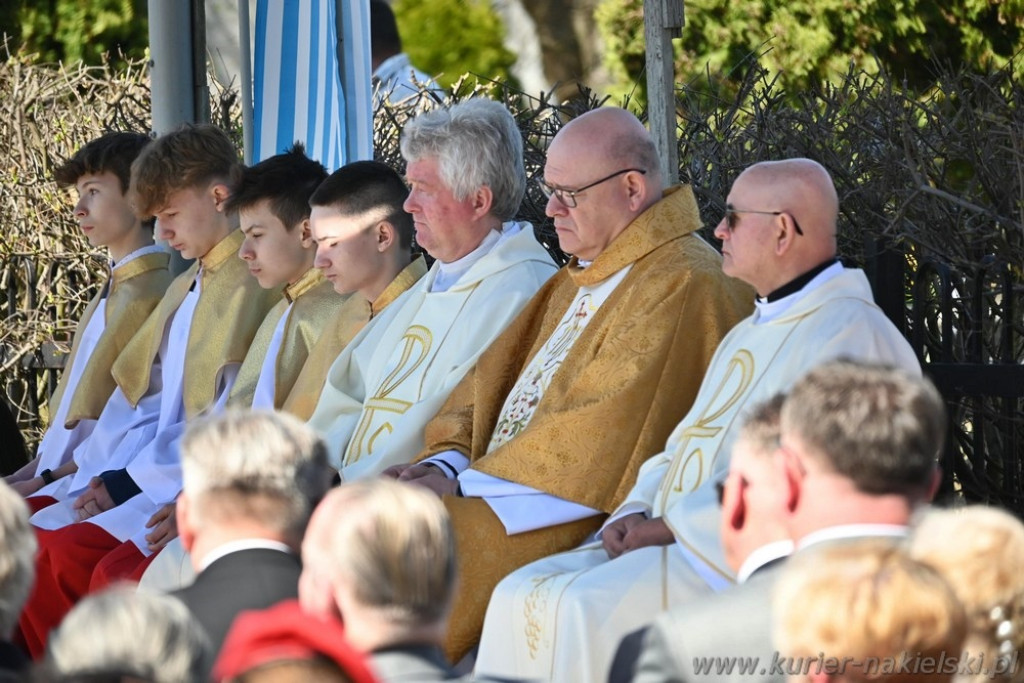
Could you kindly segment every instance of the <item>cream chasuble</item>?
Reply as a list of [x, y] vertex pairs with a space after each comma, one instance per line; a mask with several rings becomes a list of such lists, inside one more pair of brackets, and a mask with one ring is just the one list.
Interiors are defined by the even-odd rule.
[[680, 543], [665, 547], [643, 547], [611, 560], [598, 542], [528, 564], [498, 584], [491, 599], [477, 662], [477, 673], [561, 681], [604, 680], [620, 638], [650, 622], [656, 614], [732, 581], [720, 549], [718, 507], [712, 483], [728, 469], [730, 444], [746, 408], [786, 389], [812, 366], [842, 356], [889, 363], [920, 373], [917, 360], [905, 339], [874, 304], [864, 273], [836, 266], [821, 273], [802, 290], [790, 296], [783, 312], [767, 320], [761, 308], [730, 332], [716, 352], [693, 406], [669, 437], [665, 451], [645, 462], [630, 493], [610, 520], [635, 511], [664, 517]]
[[[715, 348], [726, 332], [750, 310], [753, 293], [748, 287], [721, 274], [719, 254], [696, 234], [702, 222], [690, 187], [677, 187], [633, 221], [586, 269], [572, 261], [547, 283], [507, 330], [491, 345], [427, 427], [424, 457], [454, 449], [471, 461], [460, 481], [476, 472], [516, 484], [595, 511], [611, 513], [628, 492], [642, 463], [659, 450], [692, 401]], [[461, 576], [466, 577], [456, 597], [446, 653], [455, 658], [477, 641], [490, 591], [505, 574], [540, 557], [577, 545], [599, 526], [600, 516], [511, 535], [489, 506], [478, 498], [444, 498], [456, 526]], [[513, 437], [490, 448], [506, 402], [530, 364], [552, 337], [581, 288], [595, 287], [629, 266], [628, 271], [587, 323], [552, 374], [531, 415]]]
[[321, 397], [310, 422], [327, 440], [329, 453], [345, 481], [376, 475], [390, 465], [408, 462], [423, 446], [423, 426], [437, 411], [449, 393], [482, 353], [556, 269], [549, 255], [536, 240], [530, 225], [504, 224], [502, 236], [446, 291], [431, 291], [435, 280], [442, 272], [441, 264], [436, 262], [424, 279], [371, 321], [343, 351], [331, 368]]
[[323, 390], [328, 371], [341, 352], [364, 326], [422, 278], [426, 273], [425, 259], [418, 255], [409, 265], [405, 267], [373, 302], [367, 302], [358, 295], [340, 295], [346, 300], [332, 320], [328, 322], [319, 339], [309, 351], [308, 356], [281, 409], [303, 420], [309, 419]]
[[[311, 268], [294, 283], [285, 287], [282, 299], [270, 311], [260, 326], [242, 364], [229, 398], [229, 404], [274, 409], [279, 409], [290, 392], [313, 347], [327, 328], [338, 316], [348, 297], [335, 293], [332, 283], [325, 279], [319, 269]], [[263, 398], [259, 404], [254, 401], [258, 386]]]

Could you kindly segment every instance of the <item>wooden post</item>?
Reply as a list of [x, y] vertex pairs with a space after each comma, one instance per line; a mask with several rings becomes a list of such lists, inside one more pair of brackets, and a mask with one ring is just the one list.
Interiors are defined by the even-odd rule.
[[674, 66], [672, 39], [680, 37], [684, 19], [684, 0], [644, 0], [644, 12], [646, 55], [646, 73], [648, 96], [648, 117], [650, 129], [661, 161], [662, 175], [666, 188], [679, 182], [679, 161], [678, 157]]

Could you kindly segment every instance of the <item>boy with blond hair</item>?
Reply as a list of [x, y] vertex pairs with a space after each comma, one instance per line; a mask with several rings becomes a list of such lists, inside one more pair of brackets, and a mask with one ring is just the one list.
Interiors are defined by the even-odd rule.
[[76, 471], [72, 453], [91, 433], [102, 409], [116, 387], [111, 371], [114, 360], [160, 300], [172, 280], [167, 252], [154, 244], [151, 223], [136, 217], [128, 197], [131, 164], [151, 139], [147, 135], [129, 132], [109, 132], [89, 142], [56, 169], [54, 176], [59, 184], [76, 188], [78, 198], [72, 214], [91, 246], [107, 248], [111, 274], [89, 303], [75, 330], [69, 357], [49, 404], [49, 426], [33, 460], [5, 479], [22, 496], [38, 495], [34, 503], [38, 507], [53, 501], [48, 494], [59, 486], [54, 482]]
[[96, 562], [127, 539], [148, 553], [146, 522], [164, 505], [173, 501], [181, 489], [179, 444], [187, 419], [224, 405], [258, 326], [279, 295], [276, 291], [262, 289], [236, 256], [243, 238], [236, 215], [226, 203], [241, 171], [236, 149], [224, 132], [211, 125], [186, 125], [153, 141], [133, 164], [131, 186], [139, 215], [156, 216], [158, 237], [195, 263], [172, 283], [167, 293], [113, 364], [113, 376], [118, 386], [106, 405], [89, 440], [75, 454], [79, 468], [57, 503], [32, 516], [40, 538], [36, 588], [20, 622], [26, 643], [33, 655], [40, 654], [48, 633], [86, 590]]

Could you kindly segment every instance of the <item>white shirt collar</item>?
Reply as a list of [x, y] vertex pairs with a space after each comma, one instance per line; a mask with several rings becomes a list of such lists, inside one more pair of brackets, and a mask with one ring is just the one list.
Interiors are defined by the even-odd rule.
[[750, 553], [737, 572], [737, 583], [745, 583], [752, 574], [765, 565], [778, 559], [792, 554], [795, 545], [789, 540], [782, 540], [766, 544], [756, 549]]
[[903, 538], [907, 536], [909, 528], [905, 525], [889, 524], [849, 524], [828, 527], [809, 533], [797, 542], [797, 549], [801, 550], [813, 545], [827, 541], [842, 540], [864, 537], [880, 537]]
[[264, 549], [275, 550], [289, 554], [294, 554], [291, 548], [285, 544], [267, 539], [251, 538], [227, 542], [213, 549], [204, 556], [201, 561], [199, 571], [203, 571], [213, 563], [231, 553], [253, 549]]
[[155, 244], [147, 245], [136, 250], [123, 257], [120, 261], [112, 264], [111, 269], [116, 269], [138, 258], [151, 253], [160, 253], [165, 251], [165, 249], [159, 245]]

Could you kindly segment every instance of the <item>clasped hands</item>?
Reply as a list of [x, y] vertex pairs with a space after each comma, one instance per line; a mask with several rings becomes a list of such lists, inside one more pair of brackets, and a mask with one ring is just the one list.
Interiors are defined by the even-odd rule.
[[[102, 478], [94, 476], [89, 483], [89, 488], [76, 499], [73, 504], [73, 509], [77, 511], [79, 521], [84, 521], [107, 510], [112, 509], [115, 505]], [[176, 523], [176, 508], [175, 503], [169, 503], [153, 514], [146, 524], [146, 528], [153, 530], [145, 536], [150, 552], [157, 551], [178, 535]]]
[[613, 559], [629, 551], [644, 547], [670, 545], [675, 542], [675, 537], [661, 517], [649, 519], [642, 513], [633, 513], [618, 519], [607, 525], [601, 533], [602, 542], [609, 558]]
[[383, 471], [382, 476], [388, 477], [424, 487], [434, 492], [439, 496], [448, 495], [457, 495], [459, 483], [456, 479], [448, 479], [436, 465], [425, 463], [395, 465]]

